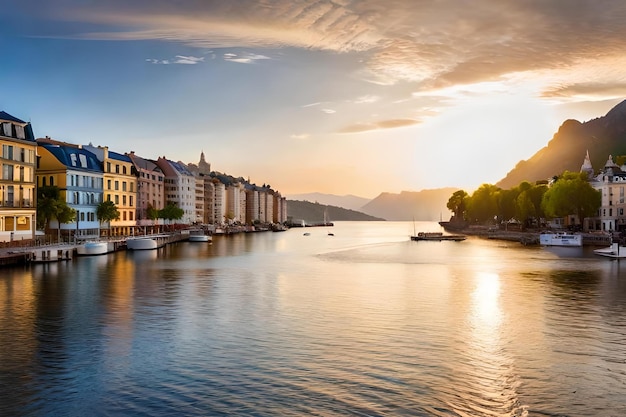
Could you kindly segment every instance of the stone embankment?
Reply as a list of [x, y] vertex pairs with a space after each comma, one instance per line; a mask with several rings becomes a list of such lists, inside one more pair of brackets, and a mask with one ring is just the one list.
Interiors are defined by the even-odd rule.
[[[490, 239], [519, 242], [524, 245], [538, 245], [540, 242], [539, 238], [541, 231], [537, 230], [528, 230], [524, 231], [516, 230], [506, 230], [485, 226], [480, 226], [450, 227], [445, 224], [441, 224], [445, 229], [451, 232], [464, 234], [470, 236], [477, 236]], [[611, 242], [611, 237], [608, 233], [600, 232], [590, 232], [586, 233], [582, 233], [584, 246], [608, 246]]]

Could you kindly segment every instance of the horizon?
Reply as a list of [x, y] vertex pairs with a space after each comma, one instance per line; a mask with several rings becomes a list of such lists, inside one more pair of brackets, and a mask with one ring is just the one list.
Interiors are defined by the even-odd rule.
[[625, 3], [615, 0], [603, 0], [581, 8], [554, 1], [531, 4], [496, 4], [481, 0], [467, 8], [458, 0], [419, 5], [407, 0], [307, 1], [295, 3], [281, 0], [266, 4], [247, 0], [209, 3], [136, 1], [131, 4], [116, 0], [96, 5], [74, 0], [51, 3], [34, 0], [14, 2], [0, 14], [0, 31], [6, 58], [0, 68], [0, 109], [32, 124], [35, 135], [71, 143], [108, 146], [112, 151], [154, 159], [161, 157], [196, 164], [202, 151], [213, 170], [267, 184], [284, 196], [317, 193], [373, 199], [383, 192], [396, 193], [453, 187], [468, 190], [503, 179], [509, 171], [547, 145], [565, 119], [586, 121], [603, 116], [626, 97], [625, 49], [626, 45]]

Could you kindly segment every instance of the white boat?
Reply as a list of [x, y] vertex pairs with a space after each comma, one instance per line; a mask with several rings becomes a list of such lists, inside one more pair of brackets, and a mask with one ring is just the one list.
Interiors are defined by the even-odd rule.
[[109, 250], [109, 243], [105, 241], [87, 241], [77, 246], [76, 249], [77, 255], [83, 256], [100, 255], [105, 254], [113, 250]]
[[127, 249], [132, 250], [150, 250], [157, 249], [166, 245], [168, 240], [169, 235], [149, 235], [143, 236], [130, 238], [126, 240]]
[[622, 246], [617, 243], [612, 243], [611, 246], [603, 248], [595, 249], [593, 252], [597, 255], [613, 258], [626, 258], [626, 246]]
[[544, 232], [540, 234], [540, 244], [544, 246], [553, 246], [578, 247], [582, 246], [582, 235], [564, 232]]
[[213, 237], [207, 234], [202, 230], [190, 230], [189, 235], [188, 241], [191, 242], [211, 242]]

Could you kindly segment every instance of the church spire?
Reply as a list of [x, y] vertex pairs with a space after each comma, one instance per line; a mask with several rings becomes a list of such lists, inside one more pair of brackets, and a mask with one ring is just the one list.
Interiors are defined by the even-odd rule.
[[589, 178], [593, 177], [594, 171], [590, 160], [589, 151], [587, 150], [585, 159], [581, 167], [581, 172], [585, 172], [587, 173]]

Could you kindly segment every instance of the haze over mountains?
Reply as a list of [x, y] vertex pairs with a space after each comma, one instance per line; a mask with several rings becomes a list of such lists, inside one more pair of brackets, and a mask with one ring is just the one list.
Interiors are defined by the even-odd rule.
[[[585, 122], [569, 119], [564, 122], [547, 145], [538, 151], [530, 159], [520, 161], [504, 178], [494, 185], [506, 189], [517, 186], [523, 181], [532, 182], [549, 179], [566, 171], [578, 172], [588, 151], [595, 170], [601, 169], [611, 154], [615, 158], [626, 154], [626, 99], [603, 116]], [[297, 199], [346, 208], [389, 220], [410, 220], [437, 221], [441, 217], [445, 220], [451, 215], [446, 206], [449, 197], [460, 188], [445, 188], [412, 192], [407, 191], [397, 194], [383, 192], [373, 200], [351, 195], [344, 196], [316, 193], [287, 196], [290, 200]]]

